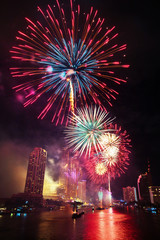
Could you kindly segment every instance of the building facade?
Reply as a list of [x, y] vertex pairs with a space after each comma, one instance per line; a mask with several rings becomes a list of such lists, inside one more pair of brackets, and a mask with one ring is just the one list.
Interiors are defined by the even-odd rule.
[[68, 157], [65, 169], [64, 170], [64, 174], [66, 178], [66, 200], [76, 200], [78, 196], [78, 182], [80, 181], [82, 174], [82, 170], [80, 166], [79, 162], [76, 157], [75, 155], [74, 158], [70, 157]]
[[78, 200], [79, 198], [82, 202], [86, 202], [86, 180], [82, 180], [78, 182], [78, 189], [77, 194]]
[[130, 202], [137, 201], [137, 194], [136, 189], [137, 188], [133, 187], [128, 186], [128, 187], [123, 188], [123, 198], [125, 202]]
[[150, 200], [152, 204], [160, 204], [160, 186], [150, 186], [149, 188]]
[[148, 160], [148, 168], [147, 172], [146, 172], [143, 174], [139, 175], [137, 182], [138, 192], [138, 196], [140, 201], [146, 202], [150, 202], [150, 193], [149, 189], [151, 185], [152, 187], [152, 179], [150, 169], [150, 164]]
[[43, 187], [44, 179], [45, 169], [47, 158], [47, 151], [41, 148], [34, 148], [34, 149], [31, 153], [29, 159], [27, 174], [25, 188], [24, 192], [30, 194], [35, 194], [42, 195], [43, 191]]

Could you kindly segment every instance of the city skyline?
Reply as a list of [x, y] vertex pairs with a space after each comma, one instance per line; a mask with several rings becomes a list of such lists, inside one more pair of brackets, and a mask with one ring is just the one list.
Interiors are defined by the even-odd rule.
[[[132, 141], [132, 153], [130, 157], [131, 161], [128, 172], [123, 176], [113, 181], [112, 186], [113, 191], [117, 191], [119, 184], [123, 187], [128, 180], [133, 187], [137, 179], [137, 176], [147, 170], [147, 161], [150, 159], [154, 185], [159, 185], [160, 181], [157, 163], [159, 156], [158, 146], [159, 134], [159, 124], [160, 114], [158, 106], [158, 89], [156, 88], [158, 75], [157, 70], [158, 63], [156, 60], [156, 46], [158, 42], [155, 24], [157, 18], [153, 16], [147, 19], [147, 15], [150, 11], [149, 5], [136, 2], [131, 10], [127, 4], [115, 2], [118, 10], [114, 9], [114, 4], [110, 3], [104, 5], [103, 1], [93, 3], [106, 18], [108, 14], [107, 24], [111, 25], [115, 24], [118, 31], [128, 45], [126, 53], [127, 62], [132, 66], [127, 70], [128, 78], [128, 83], [120, 87], [119, 95], [117, 101], [113, 101], [113, 107], [109, 109], [113, 115], [117, 116], [117, 121], [126, 129], [129, 134]], [[1, 143], [0, 147], [1, 153], [1, 170], [0, 175], [2, 180], [1, 184], [8, 184], [8, 190], [1, 186], [1, 192], [6, 194], [10, 192], [9, 185], [12, 181], [17, 184], [17, 188], [21, 188], [19, 181], [25, 178], [26, 171], [27, 159], [29, 153], [34, 146], [41, 147], [45, 147], [49, 153], [49, 158], [55, 159], [55, 164], [58, 169], [58, 161], [62, 157], [58, 156], [58, 151], [62, 152], [62, 148], [64, 147], [64, 143], [62, 127], [56, 127], [47, 120], [36, 120], [36, 112], [38, 112], [38, 105], [29, 107], [24, 109], [22, 105], [23, 98], [17, 99], [11, 88], [13, 86], [11, 77], [9, 73], [9, 68], [11, 65], [9, 51], [15, 39], [16, 32], [22, 28], [25, 14], [27, 16], [32, 15], [33, 4], [32, 0], [24, 5], [17, 1], [14, 8], [14, 11], [10, 12], [9, 8], [3, 3], [4, 7], [7, 11], [5, 11], [6, 25], [8, 28], [2, 26], [2, 48], [1, 63], [0, 108], [2, 113], [0, 131], [1, 129]], [[53, 178], [57, 178], [55, 171], [53, 167]], [[8, 171], [8, 177], [7, 179], [3, 171]], [[156, 35], [152, 39], [150, 31]], [[42, 6], [46, 5], [45, 1], [41, 1]], [[56, 154], [52, 151], [57, 147]], [[152, 6], [153, 10], [156, 11], [156, 7]], [[15, 23], [11, 22], [14, 17]], [[13, 175], [16, 171], [17, 176]], [[36, 9], [36, 5], [33, 13], [33, 15]], [[15, 150], [18, 149], [19, 153]]]
[[[84, 163], [80, 161], [79, 156], [75, 156], [71, 154], [71, 157], [66, 150], [67, 149], [63, 149], [61, 153], [61, 159], [59, 159], [56, 166], [55, 160], [52, 158], [45, 158], [46, 169], [40, 167], [36, 164], [44, 164], [39, 162], [42, 157], [43, 160], [44, 156], [40, 157], [41, 153], [39, 152], [43, 151], [46, 156], [47, 154], [46, 150], [36, 147], [32, 149], [27, 158], [26, 167], [22, 173], [23, 173], [24, 180], [21, 181], [22, 186], [15, 191], [12, 185], [12, 192], [8, 195], [0, 197], [10, 197], [15, 194], [23, 193], [27, 193], [36, 194], [35, 190], [39, 188], [36, 182], [39, 178], [39, 172], [43, 171], [41, 180], [43, 184], [40, 188], [39, 193], [43, 195], [44, 198], [54, 198], [58, 196], [63, 199], [64, 197], [70, 199], [70, 197], [74, 199], [79, 198], [78, 195], [83, 193], [79, 193], [78, 194], [79, 190], [76, 191], [76, 186], [78, 187], [80, 183], [84, 181], [89, 183], [87, 190], [88, 192], [88, 196], [94, 195], [95, 191], [92, 192], [93, 185], [98, 192], [99, 187], [103, 187], [104, 191], [108, 191], [108, 180], [106, 180], [106, 185], [105, 183], [101, 184], [94, 184], [90, 185], [92, 181], [90, 181], [87, 174], [82, 167]], [[112, 193], [113, 199], [123, 199], [123, 188], [129, 186], [128, 182], [124, 182], [124, 184], [119, 190], [119, 196], [116, 191], [119, 186], [119, 184], [115, 191], [116, 180], [112, 180], [115, 184], [110, 183], [113, 189]], [[148, 170], [150, 174], [150, 165], [149, 161], [145, 172], [141, 173], [142, 176], [147, 174]], [[137, 178], [131, 186], [132, 188], [136, 188], [138, 194]], [[56, 180], [53, 175], [55, 171], [57, 173]], [[33, 171], [35, 168], [37, 172], [35, 176]], [[31, 179], [34, 178], [31, 182], [29, 185], [29, 179]], [[155, 186], [150, 183], [149, 186]]]

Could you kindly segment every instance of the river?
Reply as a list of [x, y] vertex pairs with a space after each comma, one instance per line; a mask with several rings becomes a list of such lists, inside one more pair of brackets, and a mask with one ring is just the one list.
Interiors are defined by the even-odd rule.
[[122, 209], [108, 208], [110, 209], [92, 211], [90, 208], [86, 213], [80, 217], [82, 218], [74, 219], [71, 218], [71, 211], [66, 210], [60, 211], [61, 210], [53, 211], [44, 211], [37, 213], [33, 213], [25, 215], [17, 216], [12, 216], [6, 215], [0, 216], [0, 240], [43, 240], [155, 240], [153, 239], [160, 240], [160, 215], [144, 212], [143, 210], [133, 209], [128, 209], [126, 208]]

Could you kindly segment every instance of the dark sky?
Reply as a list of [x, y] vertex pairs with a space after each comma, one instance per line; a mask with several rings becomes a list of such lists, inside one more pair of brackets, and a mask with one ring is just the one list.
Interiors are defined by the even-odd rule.
[[[91, 5], [98, 10], [101, 17], [105, 17], [107, 23], [110, 27], [115, 25], [119, 36], [117, 40], [123, 43], [127, 43], [126, 60], [130, 67], [128, 70], [122, 70], [128, 77], [128, 82], [122, 85], [118, 88], [119, 94], [117, 100], [113, 102], [113, 107], [108, 109], [112, 114], [116, 116], [116, 122], [120, 124], [129, 134], [132, 141], [132, 152], [130, 156], [131, 163], [128, 172], [118, 180], [113, 181], [112, 186], [115, 196], [119, 196], [121, 187], [129, 185], [136, 185], [137, 175], [147, 170], [147, 160], [151, 161], [151, 170], [153, 178], [153, 182], [156, 186], [160, 184], [159, 166], [160, 156], [160, 145], [159, 138], [160, 134], [159, 85], [159, 76], [158, 72], [159, 62], [159, 49], [160, 35], [158, 27], [159, 18], [158, 5], [158, 1], [142, 1], [112, 0], [108, 1], [100, 0], [91, 0], [89, 1], [83, 0], [78, 1], [87, 11]], [[37, 0], [22, 1], [18, 0], [12, 1], [6, 0], [1, 3], [0, 15], [1, 33], [0, 43], [1, 48], [0, 55], [0, 110], [1, 114], [0, 121], [0, 196], [8, 196], [15, 191], [23, 191], [21, 187], [14, 187], [19, 186], [18, 181], [23, 179], [21, 172], [25, 172], [30, 151], [36, 146], [42, 146], [49, 150], [55, 143], [55, 139], [58, 147], [63, 146], [63, 136], [61, 127], [55, 127], [48, 119], [42, 120], [37, 120], [37, 104], [24, 109], [22, 104], [16, 99], [14, 91], [12, 90], [13, 80], [10, 75], [9, 70], [11, 63], [9, 51], [15, 42], [15, 37], [18, 30], [23, 30], [25, 20], [24, 17], [32, 18], [37, 14], [36, 7], [38, 4], [44, 8], [48, 3], [52, 3], [55, 1]]]

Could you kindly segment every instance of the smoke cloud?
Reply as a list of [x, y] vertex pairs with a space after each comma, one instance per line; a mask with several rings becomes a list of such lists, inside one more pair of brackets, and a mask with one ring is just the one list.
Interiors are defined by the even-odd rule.
[[[5, 197], [9, 197], [13, 194], [21, 192], [24, 192], [25, 183], [26, 179], [27, 171], [29, 156], [34, 147], [29, 146], [26, 144], [22, 143], [18, 140], [11, 141], [6, 139], [6, 140], [0, 143], [0, 198]], [[47, 195], [47, 190], [46, 186], [48, 185], [48, 191], [56, 192], [54, 191], [56, 190], [52, 187], [49, 188], [49, 185], [56, 184], [57, 186], [60, 172], [62, 156], [61, 143], [58, 143], [53, 140], [46, 148], [48, 156], [46, 167], [45, 184], [45, 192]]]

